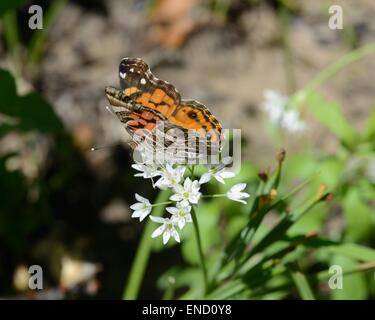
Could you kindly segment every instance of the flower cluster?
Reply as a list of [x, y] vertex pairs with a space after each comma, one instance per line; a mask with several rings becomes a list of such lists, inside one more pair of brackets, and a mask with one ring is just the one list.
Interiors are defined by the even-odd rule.
[[287, 130], [292, 133], [295, 133], [305, 131], [307, 128], [307, 124], [300, 119], [300, 115], [297, 109], [287, 109], [289, 101], [288, 98], [280, 94], [279, 92], [271, 90], [266, 90], [264, 93], [265, 100], [262, 105], [262, 110], [268, 114], [271, 122]]
[[[134, 176], [146, 179], [151, 179], [154, 187], [162, 190], [169, 189], [173, 191], [167, 203], [151, 204], [149, 200], [135, 193], [135, 197], [137, 202], [130, 207], [133, 211], [132, 218], [138, 218], [141, 222], [148, 216], [154, 222], [161, 225], [152, 233], [152, 238], [162, 236], [164, 245], [168, 242], [171, 237], [180, 243], [180, 237], [178, 231], [183, 229], [186, 225], [193, 222], [191, 214], [192, 207], [197, 205], [202, 197], [201, 186], [213, 179], [225, 185], [225, 179], [231, 178], [236, 175], [227, 169], [224, 165], [218, 166], [210, 166], [207, 172], [202, 175], [199, 180], [192, 180], [194, 176], [190, 177], [186, 175], [187, 168], [193, 169], [184, 165], [173, 164], [157, 165], [151, 162], [133, 164], [132, 167], [138, 171]], [[244, 191], [246, 184], [242, 183], [233, 186], [226, 194], [207, 195], [204, 197], [226, 197], [231, 200], [246, 203], [245, 199], [251, 196]], [[169, 204], [166, 210], [170, 215], [169, 217], [161, 217], [150, 215], [154, 206]]]

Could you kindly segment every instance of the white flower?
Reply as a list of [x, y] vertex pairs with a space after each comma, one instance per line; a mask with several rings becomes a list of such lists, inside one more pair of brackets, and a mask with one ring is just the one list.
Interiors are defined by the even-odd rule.
[[141, 172], [139, 173], [137, 173], [133, 176], [138, 177], [142, 177], [146, 179], [148, 178], [152, 178], [161, 175], [160, 171], [159, 171], [157, 166], [153, 164], [141, 163], [136, 163], [138, 164], [133, 164], [132, 167], [133, 168]]
[[289, 110], [285, 111], [280, 124], [282, 127], [293, 133], [298, 132], [304, 131], [308, 128], [307, 127], [306, 123], [300, 120], [299, 113], [297, 110]]
[[308, 127], [306, 123], [300, 119], [300, 115], [298, 111], [294, 109], [288, 109], [288, 105], [289, 101], [288, 98], [280, 94], [279, 92], [271, 90], [265, 90], [264, 94], [265, 100], [262, 104], [262, 108], [264, 112], [268, 113], [271, 122], [293, 133], [305, 131]]
[[136, 193], [135, 196], [136, 200], [140, 201], [130, 206], [131, 209], [134, 210], [134, 211], [131, 217], [134, 218], [139, 218], [140, 221], [144, 220], [145, 217], [151, 212], [152, 208], [152, 206], [148, 199], [145, 198], [141, 196]]
[[160, 172], [161, 177], [155, 184], [155, 186], [161, 189], [164, 189], [172, 187], [177, 184], [181, 181], [184, 175], [186, 167], [184, 166], [178, 166], [174, 169], [172, 165], [168, 164], [167, 164], [165, 168]]
[[228, 171], [225, 167], [220, 169], [218, 168], [209, 169], [209, 171], [203, 174], [200, 179], [199, 182], [199, 184], [203, 184], [209, 182], [213, 176], [218, 182], [219, 182], [223, 184], [225, 184], [225, 183], [224, 179], [231, 178], [235, 176], [234, 172]]
[[286, 106], [288, 102], [288, 98], [280, 94], [279, 92], [271, 90], [265, 90], [264, 93], [265, 100], [262, 105], [262, 109], [269, 114], [271, 122], [275, 123], [279, 123], [281, 119]]
[[193, 204], [197, 204], [201, 195], [200, 191], [199, 193], [200, 186], [199, 182], [197, 180], [191, 181], [190, 177], [187, 177], [184, 182], [183, 186], [178, 184], [174, 186], [175, 195], [174, 193], [170, 198], [170, 200], [175, 201], [177, 202], [182, 201], [185, 205], [189, 203], [189, 202]]
[[166, 244], [169, 240], [171, 236], [175, 239], [176, 242], [180, 242], [180, 238], [178, 233], [175, 228], [175, 224], [171, 219], [152, 216], [149, 216], [151, 220], [157, 223], [161, 223], [162, 225], [156, 229], [154, 231], [151, 236], [153, 238], [157, 237], [163, 234], [163, 244]]
[[246, 200], [242, 200], [248, 198], [251, 196], [247, 193], [245, 192], [241, 192], [245, 189], [246, 185], [245, 183], [239, 183], [241, 184], [234, 185], [226, 194], [228, 198], [234, 201], [237, 201], [246, 204]]
[[172, 214], [171, 220], [175, 223], [177, 224], [180, 229], [183, 229], [186, 223], [190, 223], [192, 222], [192, 218], [190, 213], [191, 209], [191, 205], [184, 205], [184, 203], [177, 202], [176, 207], [167, 207], [166, 210], [170, 213]]

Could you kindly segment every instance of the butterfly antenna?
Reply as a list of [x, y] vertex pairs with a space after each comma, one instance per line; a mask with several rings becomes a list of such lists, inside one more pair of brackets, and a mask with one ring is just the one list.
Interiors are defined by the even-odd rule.
[[105, 108], [111, 115], [116, 116], [114, 110], [113, 112], [113, 108], [109, 106], [105, 106]]
[[116, 144], [111, 145], [98, 147], [92, 147], [91, 146], [90, 151], [96, 151], [104, 149], [112, 148], [116, 146]]

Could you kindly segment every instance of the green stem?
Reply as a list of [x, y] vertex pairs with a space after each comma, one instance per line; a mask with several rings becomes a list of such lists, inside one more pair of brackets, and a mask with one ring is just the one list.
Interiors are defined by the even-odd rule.
[[164, 206], [170, 204], [174, 203], [171, 201], [166, 201], [164, 202], [160, 202], [153, 204], [152, 203], [152, 207]]
[[[144, 275], [152, 248], [152, 240], [151, 235], [154, 228], [154, 225], [149, 218], [145, 227], [132, 265], [127, 283], [123, 295], [123, 299], [128, 300], [133, 300], [137, 298], [139, 293], [141, 284], [144, 277]], [[169, 195], [169, 190], [164, 190], [160, 191], [157, 197], [156, 202], [163, 202], [168, 199]], [[158, 206], [153, 212], [153, 216], [160, 216], [165, 208], [162, 206]]]
[[301, 272], [297, 270], [292, 270], [290, 273], [292, 279], [295, 284], [300, 295], [303, 300], [315, 300], [315, 295], [314, 297], [313, 291], [305, 275]]
[[194, 173], [195, 165], [191, 166], [189, 166], [187, 167], [190, 172], [190, 176], [193, 181], [194, 179]]
[[212, 195], [203, 195], [200, 197], [205, 198], [217, 198], [226, 197], [226, 194], [214, 194]]
[[196, 238], [199, 255], [202, 270], [204, 283], [205, 289], [205, 295], [208, 291], [208, 278], [206, 266], [202, 248], [202, 244], [200, 235], [199, 226], [196, 214], [194, 207], [192, 207], [191, 215], [193, 221]]

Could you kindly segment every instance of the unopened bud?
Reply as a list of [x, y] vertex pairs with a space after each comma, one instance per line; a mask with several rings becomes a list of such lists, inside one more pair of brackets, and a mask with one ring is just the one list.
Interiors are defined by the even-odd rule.
[[280, 165], [285, 159], [286, 155], [286, 150], [282, 148], [281, 148], [277, 154], [276, 158]]

